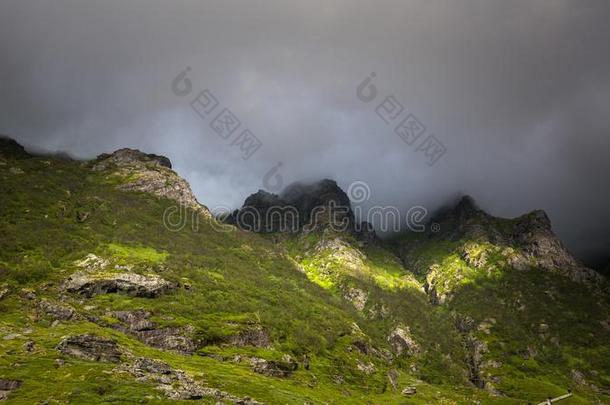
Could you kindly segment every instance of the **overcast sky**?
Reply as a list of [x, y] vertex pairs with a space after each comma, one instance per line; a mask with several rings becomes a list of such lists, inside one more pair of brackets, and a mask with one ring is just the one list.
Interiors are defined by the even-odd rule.
[[[367, 204], [396, 205], [402, 209], [422, 204], [431, 210], [459, 193], [470, 194], [491, 214], [513, 217], [537, 208], [546, 209], [559, 236], [582, 257], [610, 254], [610, 159], [610, 4], [607, 0], [489, 1], [351, 1], [335, 0], [281, 1], [229, 0], [215, 1], [89, 0], [2, 0], [0, 7], [0, 131], [26, 144], [87, 158], [125, 146], [169, 156], [176, 170], [189, 180], [202, 204], [239, 206], [246, 196], [262, 187], [265, 174], [280, 161], [283, 182], [331, 177], [346, 189], [352, 181], [366, 181], [372, 190]], [[414, 145], [406, 144], [393, 130], [402, 117], [411, 112], [427, 129]], [[209, 123], [224, 108], [228, 108], [242, 124], [227, 141], [214, 132]], [[196, 114], [188, 103], [206, 88], [220, 103], [205, 120]], [[247, 161], [232, 141], [244, 129], [249, 129], [263, 144]], [[447, 151], [432, 167], [417, 144], [433, 133]], [[374, 110], [390, 95], [405, 108], [400, 118], [387, 124]], [[172, 80], [188, 66], [192, 89], [190, 95], [178, 96], [172, 90]], [[374, 71], [375, 100], [366, 103], [357, 97], [357, 86]]]

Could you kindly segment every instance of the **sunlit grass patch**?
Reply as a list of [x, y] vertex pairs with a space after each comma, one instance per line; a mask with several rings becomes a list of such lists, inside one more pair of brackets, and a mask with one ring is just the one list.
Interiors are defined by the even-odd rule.
[[129, 246], [115, 243], [111, 243], [106, 246], [106, 248], [115, 258], [138, 262], [142, 262], [154, 264], [160, 264], [166, 261], [166, 260], [169, 255], [167, 252], [159, 252], [152, 247], [136, 246]]

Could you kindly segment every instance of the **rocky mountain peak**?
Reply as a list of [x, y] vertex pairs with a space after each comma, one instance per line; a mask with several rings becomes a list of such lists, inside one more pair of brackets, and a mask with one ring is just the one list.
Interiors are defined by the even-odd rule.
[[101, 170], [108, 168], [108, 166], [113, 164], [119, 167], [123, 167], [144, 164], [154, 164], [171, 169], [172, 167], [171, 161], [167, 157], [153, 154], [147, 154], [136, 149], [122, 148], [110, 154], [102, 154], [97, 157], [94, 169]]
[[474, 198], [468, 195], [464, 195], [460, 198], [438, 210], [430, 222], [440, 224], [441, 232], [432, 236], [456, 240], [463, 238], [482, 239], [490, 239], [489, 230], [485, 225], [491, 217], [484, 211], [480, 209]]
[[432, 221], [440, 224], [440, 232], [431, 234], [432, 237], [457, 242], [464, 241], [468, 243], [488, 243], [498, 246], [509, 247], [515, 251], [511, 258], [511, 263], [515, 268], [524, 269], [535, 267], [562, 274], [575, 281], [591, 283], [595, 283], [599, 278], [598, 273], [584, 267], [566, 248], [552, 230], [550, 218], [544, 210], [535, 210], [519, 217], [510, 219], [496, 217], [487, 213], [479, 207], [473, 198], [469, 196], [463, 196], [453, 206], [440, 211]]
[[349, 198], [345, 192], [337, 185], [336, 181], [329, 179], [324, 179], [314, 183], [306, 184], [298, 182], [287, 186], [280, 195], [287, 202], [292, 205], [299, 205], [305, 208], [310, 207], [312, 208], [317, 205], [324, 205], [332, 201], [339, 206], [351, 207]]
[[124, 148], [111, 153], [99, 155], [93, 163], [92, 170], [97, 171], [107, 171], [123, 177], [126, 181], [118, 187], [123, 190], [144, 192], [175, 201], [185, 207], [190, 207], [209, 217], [209, 210], [197, 201], [187, 181], [173, 171], [171, 162], [167, 157], [153, 154], [147, 154], [136, 149]]
[[440, 223], [444, 231], [441, 236], [446, 237], [449, 232], [451, 240], [463, 238], [499, 242], [509, 239], [523, 239], [522, 235], [538, 233], [542, 233], [553, 236], [550, 218], [544, 210], [535, 210], [514, 219], [499, 218], [489, 214], [478, 206], [474, 198], [468, 195], [464, 195], [451, 206], [440, 210], [434, 217], [433, 222]]
[[247, 198], [244, 203], [244, 206], [250, 206], [255, 207], [264, 206], [268, 206], [270, 207], [275, 205], [280, 206], [286, 205], [286, 202], [281, 199], [278, 195], [271, 193], [261, 189]]
[[[241, 208], [230, 215], [227, 221], [242, 228], [262, 232], [292, 231], [315, 228], [324, 229], [330, 226], [336, 229], [340, 228], [349, 232], [355, 232], [355, 221], [349, 198], [334, 180], [326, 179], [313, 183], [296, 182], [289, 185], [278, 195], [261, 190], [247, 198]], [[366, 235], [367, 239], [374, 239], [370, 225], [366, 224], [366, 232], [355, 233]]]

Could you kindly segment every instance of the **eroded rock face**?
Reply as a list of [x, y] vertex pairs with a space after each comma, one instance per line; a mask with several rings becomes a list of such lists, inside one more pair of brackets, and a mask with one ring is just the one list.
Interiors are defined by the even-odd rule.
[[228, 341], [228, 345], [240, 347], [249, 346], [263, 348], [267, 348], [271, 347], [271, 342], [270, 337], [266, 329], [259, 325], [248, 327], [242, 330], [238, 333], [230, 337]]
[[62, 287], [65, 291], [77, 293], [81, 294], [89, 298], [95, 295], [110, 293], [122, 293], [135, 296], [153, 298], [174, 289], [178, 287], [178, 284], [167, 281], [155, 274], [139, 274], [131, 272], [133, 266], [112, 266], [110, 260], [89, 253], [84, 259], [75, 262], [75, 265], [84, 270], [72, 274], [63, 284]]
[[424, 286], [424, 290], [429, 297], [431, 303], [435, 305], [442, 305], [450, 301], [452, 297], [449, 287], [449, 282], [446, 280], [442, 281], [440, 276], [441, 274], [441, 270], [439, 265], [436, 264], [431, 266], [425, 280]]
[[191, 354], [195, 352], [199, 346], [193, 337], [194, 333], [194, 328], [190, 327], [160, 327], [148, 319], [151, 315], [148, 311], [137, 310], [135, 311], [119, 311], [112, 314], [115, 318], [120, 320], [123, 324], [113, 325], [114, 328], [123, 332], [130, 334], [149, 346], [165, 350], [177, 352], [184, 354]]
[[484, 389], [493, 395], [498, 396], [503, 395], [495, 388], [494, 383], [498, 382], [499, 378], [490, 374], [496, 369], [502, 366], [502, 362], [492, 359], [483, 359], [488, 352], [488, 348], [486, 343], [476, 338], [474, 332], [478, 331], [489, 335], [496, 322], [495, 318], [487, 318], [478, 325], [474, 319], [466, 315], [458, 313], [452, 314], [456, 328], [462, 337], [462, 344], [466, 354], [466, 362], [468, 366], [468, 377], [472, 384], [479, 388]]
[[596, 284], [603, 281], [603, 277], [594, 270], [586, 268], [571, 255], [552, 231], [550, 219], [544, 211], [538, 210], [518, 218], [518, 222], [510, 238], [521, 248], [524, 253], [526, 258], [535, 260], [536, 264], [543, 269], [562, 274], [577, 282], [589, 284]]
[[69, 292], [77, 293], [85, 296], [89, 298], [99, 294], [116, 293], [123, 293], [129, 295], [140, 297], [154, 298], [169, 291], [177, 288], [177, 284], [165, 280], [159, 276], [154, 274], [141, 275], [132, 273], [116, 273], [106, 272], [100, 273], [78, 272], [68, 278], [64, 283], [64, 289]]
[[167, 157], [150, 154], [146, 154], [138, 150], [125, 148], [116, 151], [111, 154], [101, 154], [96, 160], [93, 166], [94, 171], [113, 171], [128, 179], [126, 183], [120, 184], [119, 189], [130, 191], [137, 191], [151, 194], [178, 202], [181, 206], [188, 207], [206, 216], [210, 216], [209, 210], [198, 202], [193, 193], [188, 182], [171, 170], [171, 162]]
[[134, 311], [117, 311], [112, 313], [112, 316], [125, 324], [127, 330], [132, 332], [136, 332], [154, 329], [156, 324], [149, 320], [151, 313], [147, 311], [141, 310], [136, 310]]
[[191, 354], [198, 348], [192, 337], [194, 330], [188, 327], [183, 328], [167, 327], [168, 328], [163, 328], [134, 332], [134, 335], [143, 342], [151, 346], [166, 350], [178, 352], [186, 354]]
[[38, 304], [38, 308], [41, 312], [50, 317], [56, 320], [65, 321], [71, 320], [77, 318], [78, 316], [75, 309], [69, 305], [56, 303], [50, 301], [45, 299], [41, 299]]
[[57, 347], [60, 352], [65, 355], [91, 361], [96, 361], [116, 363], [120, 362], [122, 352], [117, 344], [114, 340], [90, 334], [79, 335], [67, 337], [62, 340]]
[[387, 339], [391, 346], [395, 354], [398, 356], [404, 355], [411, 356], [418, 354], [421, 350], [419, 344], [415, 341], [411, 335], [410, 330], [408, 326], [400, 325], [395, 328], [389, 335]]
[[452, 315], [456, 329], [462, 334], [466, 334], [474, 330], [476, 326], [476, 321], [472, 317], [457, 312], [453, 312]]
[[268, 376], [285, 378], [290, 376], [298, 367], [297, 363], [291, 359], [284, 361], [267, 360], [259, 358], [254, 357], [249, 359], [254, 372]]
[[389, 362], [392, 360], [393, 356], [389, 351], [385, 350], [381, 350], [373, 346], [371, 339], [364, 333], [356, 323], [353, 323], [351, 332], [352, 340], [351, 345], [347, 347], [348, 352], [354, 349], [366, 356], [372, 356], [384, 361], [385, 362]]
[[171, 162], [167, 157], [151, 154], [146, 154], [138, 150], [125, 148], [116, 151], [110, 154], [102, 154], [97, 157], [96, 163], [93, 168], [98, 171], [105, 170], [113, 166], [123, 167], [144, 164], [150, 164], [156, 166], [165, 167], [171, 169], [172, 167]]
[[355, 271], [363, 267], [365, 256], [359, 249], [355, 249], [342, 239], [337, 237], [328, 237], [324, 236], [316, 245], [313, 254], [318, 255], [326, 255], [329, 261], [333, 261], [341, 263], [341, 265]]
[[483, 361], [483, 355], [488, 351], [486, 343], [478, 340], [470, 334], [464, 337], [465, 348], [467, 349], [468, 356], [467, 361], [469, 368], [469, 379], [475, 386], [482, 389], [486, 387], [486, 382], [483, 377], [481, 372]]
[[571, 369], [570, 376], [573, 381], [577, 384], [583, 386], [587, 386], [588, 384], [585, 375], [580, 371], [575, 369]]

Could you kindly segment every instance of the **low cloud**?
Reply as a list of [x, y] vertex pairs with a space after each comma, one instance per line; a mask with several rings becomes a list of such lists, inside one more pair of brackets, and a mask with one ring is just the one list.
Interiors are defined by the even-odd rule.
[[[239, 206], [246, 196], [262, 187], [265, 174], [280, 161], [283, 182], [331, 177], [346, 189], [352, 181], [364, 181], [371, 186], [370, 204], [394, 205], [402, 209], [421, 204], [433, 210], [460, 192], [473, 195], [482, 207], [494, 215], [513, 216], [538, 208], [545, 208], [566, 244], [587, 260], [598, 260], [610, 251], [610, 193], [607, 180], [610, 164], [605, 154], [610, 148], [610, 52], [610, 4], [604, 1], [463, 1], [458, 3], [420, 2], [310, 1], [297, 4], [274, 1], [183, 1], [176, 3], [144, 0], [93, 2], [59, 0], [51, 3], [8, 0], [0, 5], [0, 49], [4, 58], [0, 68], [0, 131], [23, 143], [87, 158], [122, 147], [132, 147], [169, 156], [178, 172], [190, 181], [200, 200], [208, 205]], [[177, 97], [171, 90], [171, 80], [189, 65], [194, 91], [207, 89], [262, 141], [262, 147], [248, 160], [210, 128], [210, 119], [203, 120], [191, 110], [189, 97]], [[375, 112], [375, 106], [391, 94], [446, 146], [447, 152], [434, 166], [429, 166], [424, 155], [401, 140]], [[356, 87], [373, 71], [379, 99], [367, 104], [356, 98]]]

